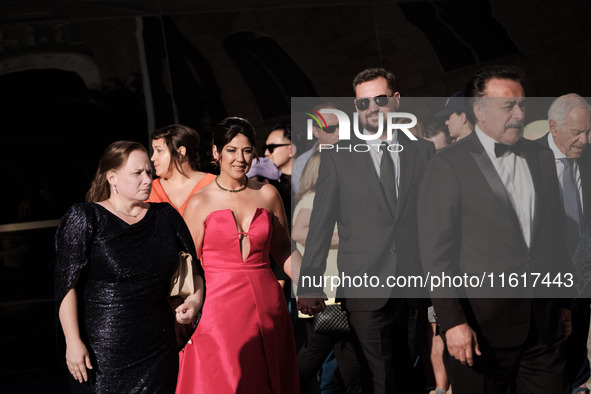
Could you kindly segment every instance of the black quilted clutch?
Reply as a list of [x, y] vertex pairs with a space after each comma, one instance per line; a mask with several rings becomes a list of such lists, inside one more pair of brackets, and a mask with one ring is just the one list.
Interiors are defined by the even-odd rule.
[[326, 306], [326, 309], [313, 317], [314, 331], [317, 333], [330, 335], [331, 334], [341, 334], [349, 332], [350, 330], [346, 312], [342, 310], [340, 304], [332, 304]]

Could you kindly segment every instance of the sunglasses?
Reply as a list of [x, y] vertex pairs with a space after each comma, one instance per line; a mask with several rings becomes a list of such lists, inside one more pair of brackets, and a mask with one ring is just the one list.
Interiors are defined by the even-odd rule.
[[385, 95], [380, 95], [375, 97], [367, 98], [360, 98], [355, 100], [355, 104], [360, 111], [366, 110], [369, 108], [370, 102], [372, 99], [378, 107], [382, 107], [387, 106], [389, 101], [389, 97]]
[[285, 143], [283, 144], [273, 144], [263, 145], [263, 152], [267, 150], [268, 150], [271, 155], [276, 147], [287, 146], [292, 145], [289, 143]]
[[[322, 127], [321, 130], [328, 134], [333, 134], [339, 127], [338, 123], [337, 125], [330, 125]], [[317, 127], [316, 125], [315, 127]]]

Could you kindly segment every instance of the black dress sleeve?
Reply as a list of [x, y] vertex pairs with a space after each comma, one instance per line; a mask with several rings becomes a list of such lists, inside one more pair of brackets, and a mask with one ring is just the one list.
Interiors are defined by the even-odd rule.
[[94, 232], [94, 213], [88, 202], [72, 205], [62, 219], [57, 229], [55, 240], [56, 256], [54, 287], [55, 292], [56, 312], [58, 311], [62, 301], [66, 294], [71, 289], [84, 267], [88, 265], [92, 240]]

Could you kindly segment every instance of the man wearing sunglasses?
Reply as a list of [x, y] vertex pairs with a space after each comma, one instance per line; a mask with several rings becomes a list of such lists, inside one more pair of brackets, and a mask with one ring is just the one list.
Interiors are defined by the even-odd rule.
[[[313, 153], [317, 152], [320, 146], [333, 145], [339, 140], [339, 130], [337, 117], [333, 114], [323, 114], [323, 117], [326, 122], [326, 125], [322, 129], [314, 122], [312, 131], [316, 140], [312, 148], [303, 153], [297, 157], [294, 163], [292, 171], [292, 191], [295, 196], [299, 191], [301, 177], [306, 163]], [[325, 102], [327, 103], [321, 103], [312, 109], [317, 112], [323, 109], [336, 109], [333, 103]]]
[[[376, 276], [382, 279], [396, 275], [417, 275], [421, 273], [417, 234], [417, 201], [419, 180], [428, 160], [435, 152], [433, 143], [420, 139], [413, 141], [397, 130], [392, 135], [392, 140], [386, 140], [388, 134], [383, 132], [378, 140], [364, 141], [355, 136], [348, 140], [340, 140], [337, 145], [340, 149], [323, 150], [311, 219], [302, 266], [302, 275], [318, 276], [324, 273], [326, 258], [335, 222], [338, 226], [339, 237], [338, 264], [339, 272], [352, 276]], [[364, 383], [364, 392], [379, 393], [406, 393], [423, 392], [424, 387], [412, 377], [411, 357], [407, 341], [407, 315], [408, 305], [393, 288], [383, 287], [342, 297], [348, 290], [339, 288], [337, 292], [354, 333], [357, 356], [360, 361]], [[394, 75], [382, 68], [366, 69], [355, 77], [353, 84], [356, 97], [354, 101], [365, 135], [376, 134], [380, 127], [380, 121], [386, 123], [388, 112], [395, 112], [399, 105], [400, 95], [396, 89]], [[298, 303], [303, 313], [313, 314], [324, 308], [321, 289], [300, 285]], [[345, 147], [357, 144], [370, 145], [369, 151], [359, 152]]]
[[285, 122], [280, 122], [272, 127], [270, 132], [263, 147], [264, 155], [273, 161], [282, 174], [291, 176], [292, 172], [292, 159], [295, 155], [295, 151], [296, 147], [291, 145], [291, 127], [289, 123]]

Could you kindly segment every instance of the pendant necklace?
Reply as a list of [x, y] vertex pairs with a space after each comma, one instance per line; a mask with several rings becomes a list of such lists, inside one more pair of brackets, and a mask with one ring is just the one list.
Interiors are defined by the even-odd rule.
[[137, 218], [142, 211], [143, 211], [143, 206], [141, 211], [136, 214], [135, 215], [124, 212], [120, 210], [109, 200], [107, 200], [113, 207], [117, 212], [121, 213], [126, 216], [134, 218]]

